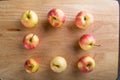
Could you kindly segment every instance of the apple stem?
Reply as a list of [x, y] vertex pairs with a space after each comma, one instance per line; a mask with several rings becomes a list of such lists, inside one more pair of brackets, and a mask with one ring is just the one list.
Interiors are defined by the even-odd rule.
[[34, 36], [34, 33], [30, 39], [30, 41], [31, 43]]
[[102, 46], [98, 44], [95, 44], [93, 45], [99, 47]]
[[30, 16], [30, 9], [28, 12], [27, 18], [28, 17], [29, 20]]
[[88, 63], [87, 66], [89, 68], [89, 70], [92, 64], [90, 63]]
[[54, 20], [56, 20], [56, 17], [53, 17]]
[[61, 66], [54, 64], [52, 65], [58, 68]]
[[88, 18], [84, 17], [84, 21], [85, 20]]
[[56, 20], [58, 19], [54, 16], [52, 16], [52, 21]]
[[28, 65], [27, 69], [30, 70], [35, 66], [33, 64], [29, 64], [31, 65]]

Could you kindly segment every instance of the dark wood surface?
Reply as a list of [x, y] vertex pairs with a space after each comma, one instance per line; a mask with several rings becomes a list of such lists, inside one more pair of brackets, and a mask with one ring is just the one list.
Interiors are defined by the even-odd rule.
[[[11, 0], [9, 1], [0, 1], [0, 78], [3, 80], [57, 80], [114, 80], [117, 78], [118, 64], [118, 49], [119, 17], [119, 6], [117, 1], [103, 0], [98, 1], [96, 0], [90, 1], [84, 0], [86, 1], [76, 0], [67, 0], [63, 1], [59, 0], [58, 1], [54, 0], [15, 0]], [[94, 24], [90, 26], [87, 30], [82, 30], [75, 28], [74, 21], [74, 19], [75, 15], [81, 10], [86, 10], [93, 14], [95, 19], [95, 20]], [[53, 8], [58, 8], [62, 9], [65, 13], [67, 17], [67, 19], [64, 25], [60, 28], [53, 28], [48, 22], [46, 17], [48, 12], [48, 11]], [[32, 9], [33, 10], [38, 14], [39, 18], [39, 24], [34, 28], [30, 29], [24, 28], [22, 24], [20, 22], [20, 18], [22, 13], [28, 9]], [[93, 56], [96, 62], [96, 66], [93, 72], [85, 74], [78, 71], [77, 67], [76, 65], [79, 58], [84, 55], [88, 55]], [[95, 47], [92, 49], [88, 51], [84, 51], [79, 48], [77, 44], [77, 42], [80, 36], [85, 33], [90, 33], [94, 35], [92, 36], [95, 36], [97, 42], [95, 43], [102, 45], [99, 47]], [[62, 56], [66, 59], [68, 64], [68, 68], [63, 73], [57, 74], [51, 71], [49, 64], [51, 59], [56, 56]], [[28, 33], [33, 33], [37, 34], [40, 38], [40, 44], [36, 49], [32, 50], [27, 50], [23, 47], [22, 42], [23, 37]], [[39, 58], [40, 62], [40, 67], [39, 71], [33, 74], [29, 74], [24, 71], [24, 67], [23, 67], [25, 60], [29, 58], [32, 57]], [[19, 31], [14, 30], [19, 28]]]

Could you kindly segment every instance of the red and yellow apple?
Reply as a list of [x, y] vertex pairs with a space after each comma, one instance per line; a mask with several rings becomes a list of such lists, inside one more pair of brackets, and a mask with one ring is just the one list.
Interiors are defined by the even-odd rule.
[[24, 12], [21, 17], [21, 22], [25, 27], [30, 28], [35, 27], [37, 25], [38, 21], [38, 17], [36, 13], [32, 10], [28, 10]]
[[38, 71], [39, 67], [39, 61], [37, 59], [31, 58], [27, 60], [26, 61], [24, 65], [25, 71], [29, 73], [33, 73]]
[[85, 29], [89, 27], [94, 21], [93, 15], [90, 13], [85, 11], [81, 11], [76, 15], [75, 20], [75, 24], [78, 28]]
[[39, 37], [36, 35], [32, 33], [30, 33], [26, 35], [23, 39], [23, 44], [26, 49], [33, 49], [37, 47], [39, 43]]
[[59, 57], [55, 57], [50, 63], [50, 67], [54, 72], [59, 73], [63, 72], [67, 67], [67, 63], [65, 59], [63, 57], [57, 56]]
[[88, 56], [84, 56], [80, 58], [77, 65], [79, 70], [82, 72], [89, 72], [93, 71], [93, 70], [95, 67], [95, 61], [92, 57]]
[[65, 21], [66, 17], [63, 11], [59, 9], [53, 9], [49, 11], [48, 14], [48, 20], [50, 24], [54, 27], [61, 27]]
[[79, 44], [81, 48], [81, 49], [86, 50], [88, 50], [94, 47], [95, 46], [95, 42], [96, 42], [94, 38], [91, 34], [85, 34], [81, 36], [79, 40]]

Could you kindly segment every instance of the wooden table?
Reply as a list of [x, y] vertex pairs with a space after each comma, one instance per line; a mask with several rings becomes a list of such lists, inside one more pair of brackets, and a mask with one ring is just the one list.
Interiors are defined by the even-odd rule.
[[[0, 1], [0, 79], [3, 80], [114, 80], [117, 78], [118, 64], [118, 49], [119, 17], [119, 9], [118, 2], [113, 0], [98, 0], [100, 1], [94, 0], [63, 0], [65, 1], [59, 0], [10, 0], [6, 0], [4, 1]], [[73, 21], [75, 16], [80, 10], [86, 10], [93, 14], [95, 19], [95, 20], [94, 24], [90, 26], [87, 30], [84, 30], [76, 29]], [[48, 11], [53, 8], [58, 8], [62, 9], [65, 13], [67, 17], [67, 19], [63, 27], [56, 29], [51, 26], [48, 22], [46, 17], [48, 12]], [[28, 9], [32, 9], [33, 10], [38, 14], [39, 18], [39, 23], [35, 28], [29, 29], [24, 28], [22, 24], [20, 22], [20, 18], [22, 13]], [[96, 62], [96, 66], [93, 72], [85, 74], [80, 72], [77, 68], [76, 64], [77, 64], [78, 59], [84, 55], [88, 55], [93, 56]], [[85, 33], [91, 33], [95, 37], [97, 42], [96, 44], [100, 44], [102, 46], [98, 47], [95, 47], [92, 49], [88, 51], [84, 51], [79, 48], [77, 44], [77, 42], [80, 36]], [[52, 72], [49, 66], [50, 61], [51, 59], [56, 56], [62, 56], [66, 59], [68, 64], [68, 68], [62, 73], [58, 74]], [[26, 50], [23, 46], [22, 42], [23, 38], [27, 33], [33, 33], [37, 34], [40, 38], [40, 44], [36, 49], [30, 50]], [[29, 74], [24, 71], [24, 67], [23, 66], [25, 61], [31, 57], [39, 58], [40, 62], [40, 67], [39, 71], [33, 74]], [[15, 30], [18, 29], [20, 30]]]

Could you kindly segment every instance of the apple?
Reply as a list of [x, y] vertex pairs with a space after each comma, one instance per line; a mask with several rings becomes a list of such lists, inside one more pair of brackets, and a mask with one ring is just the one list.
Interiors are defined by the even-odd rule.
[[49, 11], [48, 14], [48, 20], [50, 24], [54, 27], [61, 27], [65, 21], [66, 17], [63, 11], [59, 9], [53, 9]]
[[26, 61], [24, 65], [25, 71], [29, 73], [33, 73], [38, 71], [39, 67], [39, 61], [37, 59], [31, 58], [27, 60]]
[[[88, 50], [94, 47], [95, 46], [95, 42], [96, 42], [94, 38], [91, 34], [85, 34], [81, 36], [79, 40], [79, 47], [80, 45], [81, 49], [86, 50]], [[97, 46], [97, 45], [96, 44], [96, 46]]]
[[63, 72], [67, 67], [67, 63], [65, 59], [63, 57], [57, 56], [59, 57], [55, 57], [50, 63], [50, 67], [54, 72], [59, 73]]
[[31, 50], [29, 49], [33, 49], [37, 47], [39, 43], [39, 37], [36, 35], [32, 33], [30, 33], [26, 35], [23, 39], [23, 44], [25, 48]]
[[21, 22], [25, 27], [30, 28], [35, 27], [37, 25], [38, 21], [38, 17], [36, 13], [32, 10], [28, 10], [23, 13], [21, 18]]
[[81, 11], [76, 15], [75, 20], [75, 25], [79, 28], [84, 29], [88, 28], [92, 23], [93, 25], [94, 20], [93, 15], [90, 13], [85, 11]]
[[93, 71], [94, 67], [95, 69], [95, 62], [93, 58], [89, 56], [84, 56], [80, 58], [77, 65], [79, 70], [82, 72], [86, 72], [84, 73], [89, 72]]

